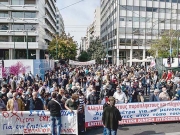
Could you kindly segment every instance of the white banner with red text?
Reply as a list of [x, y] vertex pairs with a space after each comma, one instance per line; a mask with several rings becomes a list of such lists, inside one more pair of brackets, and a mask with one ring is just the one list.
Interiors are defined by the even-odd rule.
[[83, 62], [76, 61], [70, 60], [69, 60], [69, 64], [72, 65], [82, 66], [85, 65], [93, 65], [97, 62], [94, 60]]
[[[120, 112], [122, 117], [122, 121], [119, 122], [119, 124], [132, 124], [145, 123], [156, 122], [175, 121], [180, 121], [180, 102], [178, 101], [169, 101], [167, 102], [156, 102], [138, 103], [118, 104], [115, 105]], [[91, 127], [97, 126], [101, 126], [103, 125], [102, 121], [103, 105], [87, 105], [85, 108], [85, 124], [86, 128]]]
[[[12, 112], [8, 111], [0, 112], [0, 135], [15, 134], [50, 134], [51, 132], [51, 121], [50, 112], [42, 110], [37, 110], [39, 111], [25, 111], [19, 112], [21, 111], [16, 112]], [[72, 113], [66, 110], [62, 110], [61, 113], [61, 134], [78, 134], [78, 130], [77, 113], [78, 112], [74, 111]]]

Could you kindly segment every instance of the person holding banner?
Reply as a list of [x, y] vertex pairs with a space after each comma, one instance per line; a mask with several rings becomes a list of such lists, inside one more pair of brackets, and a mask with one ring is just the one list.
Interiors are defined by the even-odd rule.
[[109, 98], [109, 106], [105, 107], [104, 111], [103, 109], [102, 120], [103, 124], [105, 129], [106, 135], [117, 135], [118, 124], [122, 119], [121, 115], [119, 111], [115, 106], [115, 98], [111, 96]]
[[[47, 107], [50, 112], [51, 122], [51, 134], [54, 135], [60, 135], [61, 127], [61, 115], [60, 111], [62, 110], [61, 104], [56, 100], [57, 96], [57, 95], [54, 91], [52, 94], [52, 97], [51, 101], [48, 102], [48, 106]], [[56, 126], [56, 130], [57, 130], [55, 133], [55, 124]]]

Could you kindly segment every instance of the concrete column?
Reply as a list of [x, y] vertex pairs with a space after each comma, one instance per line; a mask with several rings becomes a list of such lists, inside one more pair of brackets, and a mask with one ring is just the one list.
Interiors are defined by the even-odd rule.
[[36, 50], [36, 59], [40, 59], [40, 50]]
[[[143, 49], [143, 59], [147, 58], [146, 57], [146, 51], [147, 50]], [[145, 66], [145, 62], [143, 62], [144, 67]]]
[[132, 66], [132, 61], [133, 53], [133, 49], [130, 49], [130, 66]]
[[13, 49], [9, 49], [9, 59], [13, 59]]
[[117, 49], [116, 52], [116, 63], [118, 67], [120, 63], [119, 62], [119, 49]]

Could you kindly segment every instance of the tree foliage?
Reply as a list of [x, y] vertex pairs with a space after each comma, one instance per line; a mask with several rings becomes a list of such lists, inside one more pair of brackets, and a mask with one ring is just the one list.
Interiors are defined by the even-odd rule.
[[104, 48], [102, 44], [101, 43], [100, 39], [98, 38], [95, 39], [90, 42], [90, 45], [87, 51], [88, 55], [91, 60], [95, 59], [97, 63], [100, 63], [101, 62], [101, 58], [104, 58], [106, 54], [104, 50]]
[[160, 39], [154, 40], [156, 41], [151, 44], [151, 49], [148, 50], [149, 53], [153, 56], [166, 58], [169, 57], [170, 53], [170, 48], [171, 36], [173, 36], [172, 41], [172, 55], [174, 58], [177, 54], [177, 38], [176, 38], [178, 35], [178, 33], [173, 33], [176, 31], [169, 31], [171, 32], [166, 33], [168, 32], [162, 34]]
[[[29, 67], [25, 67], [22, 62], [17, 62], [17, 63], [9, 67], [9, 73], [17, 76], [20, 74], [26, 73], [26, 72]], [[5, 71], [4, 70], [4, 72], [5, 72]]]
[[[69, 33], [67, 36], [64, 32], [61, 36], [55, 36], [55, 38], [51, 41], [49, 47], [48, 45], [48, 50], [52, 57], [56, 59], [56, 57], [59, 57], [57, 59], [75, 59], [75, 58], [77, 54], [76, 42], [74, 41], [72, 35], [71, 37]], [[57, 50], [57, 56], [56, 55], [56, 48]]]
[[88, 53], [85, 51], [81, 51], [80, 56], [78, 58], [79, 61], [82, 62], [88, 61], [89, 59]]

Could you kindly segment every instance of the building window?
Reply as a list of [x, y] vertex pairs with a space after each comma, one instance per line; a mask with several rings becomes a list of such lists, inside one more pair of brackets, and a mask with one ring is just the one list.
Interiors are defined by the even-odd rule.
[[12, 38], [12, 42], [24, 42], [25, 40], [24, 41], [24, 36], [15, 36], [13, 37]]
[[9, 29], [8, 24], [0, 24], [0, 30], [8, 30]]
[[[36, 37], [34, 36], [28, 36], [28, 42], [36, 42]], [[26, 39], [25, 37], [25, 41], [26, 43]]]
[[120, 37], [120, 44], [125, 44], [125, 39], [121, 39]]
[[32, 31], [36, 30], [36, 25], [34, 24], [25, 24], [25, 30], [29, 30]]
[[36, 12], [25, 12], [24, 17], [25, 18], [36, 18]]
[[12, 5], [24, 5], [24, 0], [11, 0]]
[[25, 5], [35, 5], [36, 4], [36, 0], [26, 0], [24, 1]]
[[172, 0], [172, 3], [177, 3], [177, 0]]
[[9, 4], [8, 0], [0, 0], [1, 5], [0, 3], [1, 7], [3, 5], [9, 5]]
[[126, 39], [126, 44], [131, 44], [131, 39]]
[[0, 42], [8, 42], [9, 40], [8, 36], [0, 36]]
[[140, 5], [140, 11], [145, 11], [147, 9], [145, 7], [141, 7]]
[[13, 25], [12, 26], [13, 30], [24, 30], [24, 24], [15, 24]]
[[139, 11], [139, 6], [133, 6], [133, 11]]
[[146, 11], [148, 12], [152, 12], [152, 7], [146, 7]]
[[15, 18], [24, 18], [24, 12], [12, 12], [12, 17]]
[[9, 16], [8, 12], [2, 12], [1, 10], [0, 15], [0, 17], [9, 17]]

